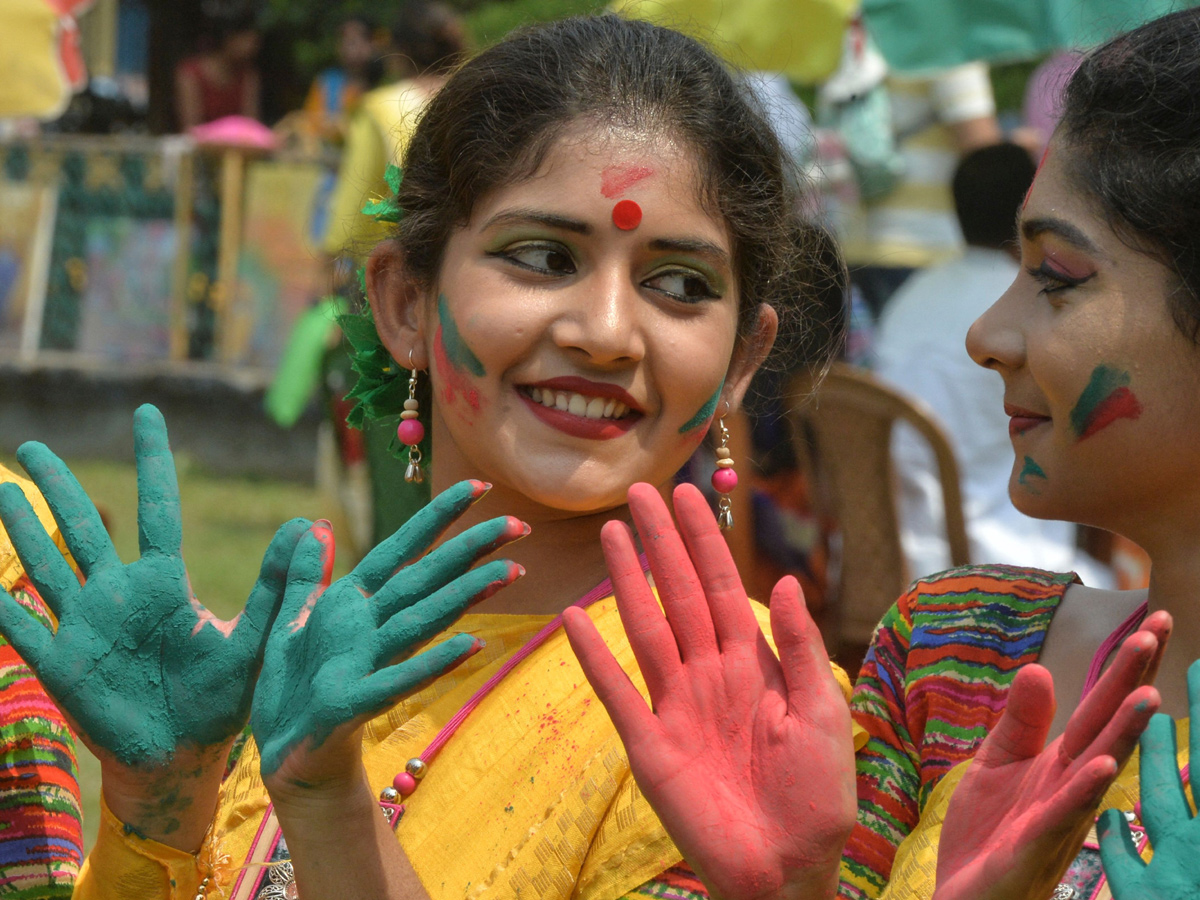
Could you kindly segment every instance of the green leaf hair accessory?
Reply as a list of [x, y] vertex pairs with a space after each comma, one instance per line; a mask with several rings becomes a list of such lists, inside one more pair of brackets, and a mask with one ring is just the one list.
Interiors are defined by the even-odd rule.
[[363, 214], [373, 217], [375, 221], [396, 224], [403, 218], [404, 212], [399, 205], [397, 194], [403, 179], [403, 172], [397, 165], [389, 164], [385, 170], [384, 177], [387, 184], [390, 189], [390, 195], [368, 203], [362, 209]]
[[[368, 418], [384, 424], [398, 424], [408, 395], [406, 379], [409, 372], [395, 361], [380, 339], [369, 305], [364, 304], [362, 312], [342, 314], [336, 318], [350, 347], [351, 368], [358, 376], [355, 386], [344, 399], [354, 404], [347, 416], [348, 424], [361, 430]], [[391, 195], [366, 204], [362, 212], [380, 222], [398, 223], [404, 215], [396, 195], [402, 181], [402, 170], [394, 165], [387, 165], [384, 176]], [[402, 459], [409, 449], [393, 436], [388, 451]], [[359, 268], [358, 275], [360, 289], [366, 294], [365, 269]]]

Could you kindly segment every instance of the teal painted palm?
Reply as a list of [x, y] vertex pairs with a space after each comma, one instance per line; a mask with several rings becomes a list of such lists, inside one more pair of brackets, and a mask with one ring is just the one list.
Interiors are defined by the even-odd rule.
[[524, 570], [507, 559], [474, 564], [502, 546], [528, 534], [528, 526], [513, 517], [498, 517], [474, 526], [425, 555], [441, 534], [487, 491], [488, 485], [464, 480], [436, 497], [392, 536], [372, 550], [351, 573], [330, 585], [334, 548], [327, 522], [318, 522], [298, 544], [288, 576], [288, 586], [281, 612], [271, 632], [253, 703], [251, 727], [261, 749], [263, 778], [274, 776], [305, 787], [320, 782], [333, 766], [354, 754], [360, 742], [353, 732], [375, 715], [424, 686], [477, 651], [483, 645], [469, 634], [460, 634], [414, 657], [413, 652], [457, 620], [471, 604], [515, 580]]
[[126, 565], [119, 559], [96, 510], [66, 465], [42, 444], [22, 445], [17, 456], [48, 502], [67, 545], [86, 581], [82, 585], [39, 522], [16, 485], [0, 485], [0, 517], [33, 583], [60, 623], [56, 631], [48, 630], [7, 595], [0, 596], [0, 628], [99, 755], [109, 754], [128, 766], [165, 765], [183, 745], [202, 748], [221, 744], [243, 728], [249, 713], [254, 681], [270, 627], [282, 600], [292, 553], [311, 523], [299, 518], [282, 526], [266, 551], [260, 575], [241, 614], [229, 622], [218, 619], [193, 596], [183, 559], [179, 492], [164, 420], [156, 408], [144, 405], [135, 414], [134, 436], [138, 481], [139, 559]]

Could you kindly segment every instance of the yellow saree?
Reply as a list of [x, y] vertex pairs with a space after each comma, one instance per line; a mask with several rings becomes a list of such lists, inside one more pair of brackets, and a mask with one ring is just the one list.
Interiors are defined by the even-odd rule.
[[[432, 898], [521, 897], [615, 900], [682, 859], [632, 778], [622, 744], [560, 630], [509, 674], [469, 716], [434, 761], [397, 826], [397, 836]], [[106, 809], [100, 835], [80, 877], [77, 900], [129, 900], [153, 897], [192, 900], [203, 877], [209, 876], [206, 898], [230, 898], [261, 877], [262, 865], [244, 865], [248, 852], [258, 837], [269, 800], [260, 780], [258, 750], [250, 743], [223, 787], [212, 832], [197, 857], [131, 835]], [[371, 785], [380, 791], [524, 642], [549, 620], [543, 616], [467, 615], [453, 628], [483, 637], [488, 646], [458, 669], [369, 723], [364, 740], [364, 759]], [[620, 664], [644, 693], [645, 689], [611, 596], [587, 609]], [[845, 673], [834, 667], [845, 694], [850, 695]], [[755, 607], [765, 631], [769, 627], [765, 608]]]

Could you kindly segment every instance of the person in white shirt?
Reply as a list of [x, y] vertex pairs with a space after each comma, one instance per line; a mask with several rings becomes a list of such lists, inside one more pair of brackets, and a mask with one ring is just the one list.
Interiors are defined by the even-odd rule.
[[[1013, 223], [1036, 171], [1028, 151], [1014, 144], [1000, 143], [971, 152], [957, 165], [952, 184], [957, 216], [967, 245], [960, 257], [915, 273], [890, 299], [879, 322], [875, 350], [877, 375], [887, 383], [922, 401], [946, 430], [958, 460], [972, 563], [1020, 564], [1057, 571], [1076, 570], [1088, 584], [1103, 586], [1112, 581], [1108, 570], [1076, 549], [1076, 525], [1065, 522], [1031, 519], [1014, 509], [1007, 492], [1013, 457], [1000, 377], [972, 362], [963, 346], [968, 328], [1011, 285], [1020, 268]], [[898, 425], [893, 436], [893, 453], [901, 490], [900, 517], [902, 539], [912, 578], [950, 567], [940, 486], [935, 460], [926, 443], [911, 429]]]

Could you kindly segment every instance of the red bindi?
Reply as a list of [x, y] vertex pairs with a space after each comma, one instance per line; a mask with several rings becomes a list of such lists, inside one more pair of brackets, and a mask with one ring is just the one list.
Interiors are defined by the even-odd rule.
[[622, 230], [632, 230], [639, 226], [642, 219], [642, 211], [639, 205], [634, 201], [626, 199], [620, 201], [613, 207], [612, 218], [615, 225]]

